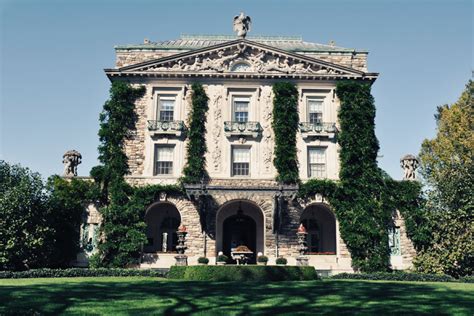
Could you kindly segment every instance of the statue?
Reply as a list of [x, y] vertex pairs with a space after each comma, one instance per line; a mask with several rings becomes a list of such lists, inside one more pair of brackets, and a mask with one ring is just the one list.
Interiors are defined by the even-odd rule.
[[237, 31], [237, 36], [240, 38], [245, 38], [246, 34], [250, 31], [251, 19], [249, 16], [245, 16], [243, 12], [241, 12], [240, 15], [234, 17], [233, 29], [236, 33]]
[[410, 154], [406, 155], [400, 159], [400, 165], [401, 167], [404, 171], [404, 176], [403, 180], [416, 180], [416, 174], [415, 172], [419, 165], [419, 160], [414, 156]]
[[63, 175], [66, 177], [70, 177], [77, 176], [77, 167], [82, 161], [81, 162], [82, 157], [80, 153], [75, 150], [69, 150], [63, 155], [64, 173]]

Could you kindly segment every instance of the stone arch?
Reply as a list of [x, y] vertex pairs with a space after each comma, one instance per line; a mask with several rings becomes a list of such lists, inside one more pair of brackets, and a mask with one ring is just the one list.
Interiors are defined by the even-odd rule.
[[[246, 246], [254, 253], [254, 260], [256, 254], [260, 252], [264, 253], [267, 233], [266, 224], [268, 220], [264, 210], [258, 202], [245, 198], [241, 198], [229, 199], [222, 203], [217, 210], [215, 219], [216, 235], [216, 254], [222, 251], [229, 256], [231, 249], [241, 245], [239, 243]], [[241, 227], [237, 222], [239, 219], [241, 222]]]
[[327, 203], [310, 203], [305, 207], [300, 215], [300, 221], [305, 227], [308, 233], [307, 237], [308, 249], [308, 253], [313, 254], [337, 255], [338, 226], [336, 216]]
[[172, 252], [176, 251], [177, 239], [176, 231], [181, 223], [181, 215], [177, 207], [173, 203], [160, 201], [150, 205], [146, 210], [144, 218], [146, 225], [146, 230], [147, 242], [144, 246], [144, 252], [148, 253], [165, 252]]

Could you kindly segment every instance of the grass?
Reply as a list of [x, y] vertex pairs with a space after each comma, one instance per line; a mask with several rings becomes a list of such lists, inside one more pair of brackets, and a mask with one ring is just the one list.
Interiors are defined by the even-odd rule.
[[384, 281], [334, 280], [295, 282], [257, 283], [247, 282], [242, 283], [174, 281], [147, 277], [97, 277], [93, 278], [20, 279], [0, 280], [0, 315], [41, 315], [45, 314], [102, 315], [185, 315], [189, 314], [202, 315], [253, 315], [279, 314], [298, 315], [313, 314], [404, 315], [474, 315], [474, 284], [452, 283], [433, 283]]

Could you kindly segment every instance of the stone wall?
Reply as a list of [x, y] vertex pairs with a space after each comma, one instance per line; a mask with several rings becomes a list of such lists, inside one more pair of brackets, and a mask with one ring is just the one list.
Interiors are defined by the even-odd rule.
[[119, 68], [140, 63], [165, 57], [184, 52], [181, 50], [152, 50], [130, 49], [132, 50], [124, 49], [116, 49], [116, 58], [115, 67]]
[[146, 113], [149, 101], [152, 95], [152, 91], [146, 86], [146, 91], [143, 97], [139, 99], [135, 102], [135, 112], [138, 118], [135, 126], [135, 130], [132, 131], [129, 139], [125, 139], [124, 145], [125, 153], [128, 157], [129, 171], [132, 175], [139, 175], [143, 174], [144, 163], [145, 159], [145, 144], [147, 117]]
[[355, 69], [366, 72], [368, 71], [367, 64], [367, 57], [368, 53], [362, 52], [356, 52], [352, 53], [302, 53], [305, 55], [309, 56], [313, 58], [332, 63], [336, 64]]

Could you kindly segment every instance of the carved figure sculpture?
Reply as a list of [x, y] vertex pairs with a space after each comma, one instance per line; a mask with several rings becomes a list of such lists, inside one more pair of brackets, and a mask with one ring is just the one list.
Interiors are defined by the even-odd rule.
[[406, 155], [400, 159], [400, 165], [403, 170], [404, 170], [404, 176], [403, 180], [416, 180], [416, 172], [415, 172], [419, 165], [419, 160], [414, 156], [410, 154]]
[[63, 155], [64, 173], [63, 175], [66, 177], [70, 177], [77, 176], [77, 167], [82, 161], [81, 162], [82, 157], [80, 153], [75, 150], [69, 150]]
[[237, 36], [240, 38], [245, 38], [248, 31], [249, 32], [250, 31], [251, 19], [249, 16], [245, 16], [243, 12], [241, 12], [240, 15], [234, 17], [233, 28], [234, 31], [237, 32]]

